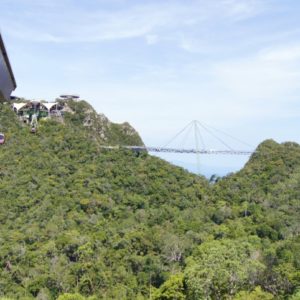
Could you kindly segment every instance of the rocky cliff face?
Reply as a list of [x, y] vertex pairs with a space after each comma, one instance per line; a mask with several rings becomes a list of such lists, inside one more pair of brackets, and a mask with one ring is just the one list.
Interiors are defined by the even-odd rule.
[[103, 114], [99, 114], [95, 111], [93, 107], [85, 101], [76, 101], [72, 100], [62, 101], [60, 99], [60, 103], [64, 106], [65, 116], [66, 121], [69, 122], [74, 123], [80, 126], [84, 126], [88, 131], [91, 136], [102, 144], [119, 145], [143, 145], [142, 140], [136, 130], [127, 122], [121, 124], [117, 124], [112, 122]]

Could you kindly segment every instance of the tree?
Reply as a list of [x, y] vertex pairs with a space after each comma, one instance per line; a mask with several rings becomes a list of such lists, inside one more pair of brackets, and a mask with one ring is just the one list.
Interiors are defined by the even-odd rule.
[[237, 294], [233, 299], [234, 300], [270, 300], [274, 299], [274, 296], [270, 293], [262, 291], [261, 287], [257, 286], [254, 290], [250, 292], [246, 291], [242, 291]]
[[263, 264], [256, 259], [254, 253], [258, 250], [247, 241], [229, 240], [221, 240], [219, 241], [213, 241], [205, 243], [199, 246], [194, 255], [188, 261], [188, 266], [185, 273], [185, 281], [187, 288], [188, 299], [194, 300], [199, 299], [219, 299], [227, 295], [232, 295], [246, 287], [253, 286], [264, 268]]
[[86, 300], [86, 298], [81, 295], [77, 293], [75, 294], [66, 293], [62, 295], [61, 295], [56, 299], [59, 300]]
[[184, 276], [182, 273], [178, 273], [180, 274], [173, 275], [158, 289], [154, 292], [153, 299], [156, 300], [183, 300], [187, 298], [185, 298], [184, 289], [184, 284], [183, 282]]
[[300, 300], [300, 289], [296, 290], [296, 292], [288, 299], [291, 300]]

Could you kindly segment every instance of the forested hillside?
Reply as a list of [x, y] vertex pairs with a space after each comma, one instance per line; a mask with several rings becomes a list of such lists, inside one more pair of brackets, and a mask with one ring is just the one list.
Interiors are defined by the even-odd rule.
[[300, 277], [300, 146], [292, 143], [278, 144], [273, 141], [266, 141], [260, 145], [243, 170], [212, 183], [200, 176], [196, 176], [144, 152], [139, 154], [126, 150], [104, 151], [99, 144], [142, 144], [140, 137], [128, 124], [119, 125], [110, 123], [104, 116], [98, 116], [86, 102], [70, 102], [70, 112], [65, 114], [64, 122], [49, 120], [40, 122], [37, 135], [31, 134], [28, 127], [20, 123], [7, 104], [0, 104], [0, 130], [6, 134], [6, 143], [0, 147], [0, 296], [12, 299], [162, 299], [299, 299]]

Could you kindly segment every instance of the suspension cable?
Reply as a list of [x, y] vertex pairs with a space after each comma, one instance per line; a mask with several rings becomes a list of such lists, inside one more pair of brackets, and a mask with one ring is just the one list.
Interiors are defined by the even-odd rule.
[[196, 125], [195, 129], [200, 139], [202, 147], [204, 148], [202, 149], [206, 149], [206, 148], [203, 137], [201, 133], [200, 129], [196, 121]]
[[172, 142], [187, 129], [193, 122], [193, 121], [189, 123], [179, 132], [166, 143], [163, 147], [166, 147], [167, 146]]
[[205, 124], [205, 126], [210, 128], [227, 136], [234, 140], [235, 140], [240, 143], [250, 147], [253, 148], [253, 145], [248, 144], [248, 143], [237, 138], [219, 129], [213, 127], [213, 126], [206, 124], [203, 122], [201, 123]]
[[199, 142], [197, 134], [197, 121], [193, 121], [194, 133], [195, 140], [196, 146], [196, 152], [197, 166], [197, 170], [199, 175], [200, 173], [200, 166], [201, 168], [200, 161], [200, 156], [199, 152], [200, 150], [199, 146]]
[[197, 122], [198, 124], [211, 135], [226, 147], [230, 150], [234, 151], [232, 150], [234, 149], [230, 147], [230, 146], [217, 136], [210, 130], [208, 128], [198, 121]]
[[190, 127], [186, 129], [186, 132], [184, 136], [180, 145], [183, 147], [181, 148], [184, 148], [187, 140], [188, 140], [189, 135], [190, 135], [192, 130], [191, 129], [192, 126], [190, 126]]

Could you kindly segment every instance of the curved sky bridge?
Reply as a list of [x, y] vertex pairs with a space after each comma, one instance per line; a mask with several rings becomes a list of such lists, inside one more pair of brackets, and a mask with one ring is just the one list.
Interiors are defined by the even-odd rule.
[[150, 152], [167, 153], [189, 154], [197, 154], [226, 155], [250, 155], [254, 153], [256, 151], [242, 150], [230, 150], [200, 149], [193, 149], [177, 148], [161, 147], [133, 146], [101, 146], [102, 149], [115, 150], [123, 149], [127, 149], [135, 151], [146, 151]]
[[[208, 178], [213, 174], [225, 175], [232, 171], [236, 171], [244, 165], [250, 156], [256, 152], [254, 147], [247, 143], [223, 131], [198, 121], [192, 121], [176, 134], [166, 143], [160, 146], [134, 145], [105, 145], [99, 146], [103, 149], [114, 151], [125, 149], [131, 150], [137, 152], [147, 151], [166, 160], [175, 165], [180, 166], [194, 173], [203, 175]], [[227, 156], [226, 160], [223, 156]]]
[[[129, 149], [137, 152], [142, 151], [161, 153], [190, 154], [194, 154], [198, 157], [197, 159], [199, 165], [199, 155], [240, 155], [249, 156], [255, 152], [252, 146], [245, 142], [231, 135], [204, 123], [200, 123], [199, 121], [193, 121], [188, 124], [163, 146], [136, 146], [123, 145], [101, 146], [101, 148], [110, 150]], [[185, 146], [189, 136], [192, 138], [192, 143], [189, 143], [189, 146]], [[230, 144], [230, 140], [235, 142], [235, 144], [239, 144], [239, 148]], [[206, 135], [210, 136], [211, 139], [205, 139]], [[181, 142], [175, 146], [174, 145], [175, 141]], [[216, 142], [211, 143], [212, 138]], [[225, 135], [226, 141], [224, 138]], [[243, 148], [240, 146], [243, 145]]]

